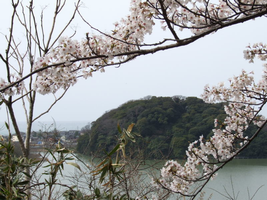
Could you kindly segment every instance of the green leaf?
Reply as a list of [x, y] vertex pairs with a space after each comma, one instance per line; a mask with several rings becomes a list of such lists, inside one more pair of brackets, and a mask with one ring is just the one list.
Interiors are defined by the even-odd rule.
[[12, 190], [16, 198], [18, 196], [17, 191], [17, 190], [13, 185]]
[[52, 150], [46, 148], [46, 149], [54, 159], [55, 160], [57, 160], [56, 157], [55, 157], [53, 152], [52, 151]]
[[51, 184], [46, 178], [45, 181], [49, 187]]
[[10, 131], [8, 123], [6, 122], [5, 121], [5, 125], [8, 131], [9, 129]]
[[123, 200], [126, 196], [126, 194], [125, 194], [121, 196], [120, 199], [121, 200]]
[[114, 149], [109, 152], [107, 156], [111, 156], [113, 154], [120, 148], [120, 144], [117, 144]]
[[100, 197], [101, 195], [100, 196], [100, 191], [98, 187], [97, 189], [96, 187], [95, 192], [96, 197]]
[[23, 181], [21, 182], [20, 182], [16, 185], [26, 185], [30, 182], [28, 181]]
[[106, 165], [102, 170], [101, 177], [100, 175], [99, 183], [102, 183], [103, 182], [108, 170], [108, 166]]
[[11, 166], [11, 171], [12, 173], [15, 172], [16, 168], [16, 166], [14, 162]]
[[24, 175], [30, 178], [32, 177], [28, 174], [29, 173], [24, 172], [22, 172]]
[[16, 185], [18, 183], [19, 179], [17, 176], [13, 182], [13, 185]]
[[44, 166], [42, 167], [45, 168], [46, 168], [51, 166], [51, 164]]
[[74, 158], [72, 157], [69, 157], [65, 158], [65, 160], [74, 160]]

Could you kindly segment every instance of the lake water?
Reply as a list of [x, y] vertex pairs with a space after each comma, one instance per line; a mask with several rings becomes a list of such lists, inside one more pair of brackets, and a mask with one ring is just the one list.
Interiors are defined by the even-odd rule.
[[[267, 159], [236, 159], [228, 164], [221, 170], [219, 172], [218, 176], [212, 181], [204, 188], [205, 194], [204, 200], [208, 199], [208, 197], [212, 194], [211, 200], [221, 200], [232, 199], [228, 196], [235, 197], [234, 200], [250, 200], [256, 191], [258, 192], [252, 200], [267, 200]], [[50, 122], [36, 122], [33, 127], [33, 130], [37, 131], [51, 127], [60, 130], [79, 130], [88, 124], [88, 121], [70, 122], [62, 121], [55, 124], [51, 121]], [[78, 170], [71, 166], [66, 166], [64, 174], [69, 174], [73, 173]], [[8, 133], [5, 128], [1, 128], [5, 123], [0, 124], [0, 135], [4, 135]], [[26, 125], [22, 122], [19, 123], [22, 131], [26, 131]], [[164, 163], [163, 161], [162, 167]]]
[[[267, 200], [267, 159], [236, 159], [228, 164], [221, 170], [219, 172], [218, 176], [212, 181], [204, 188], [205, 194], [204, 200], [208, 199], [208, 197], [212, 194], [211, 200], [220, 200], [231, 199], [230, 197], [228, 196], [234, 197], [233, 199], [238, 200], [250, 200], [256, 191], [258, 192], [252, 200]], [[56, 128], [59, 130], [79, 130], [89, 123], [86, 121], [71, 122], [63, 121], [56, 122], [56, 124], [52, 121], [47, 121], [45, 122], [38, 122], [34, 123], [33, 130], [36, 131], [42, 130], [50, 128]], [[66, 166], [64, 174], [69, 174], [73, 173], [78, 170], [71, 166]], [[7, 132], [4, 126], [4, 123], [0, 123], [0, 135], [6, 135]], [[19, 125], [22, 131], [26, 131], [26, 125], [24, 122], [20, 122]], [[228, 198], [222, 195], [226, 195], [230, 198]], [[162, 165], [165, 163], [163, 161]]]
[[[267, 159], [237, 159], [228, 164], [224, 168], [220, 170], [218, 176], [212, 181], [204, 188], [205, 194], [203, 200], [208, 200], [210, 195], [212, 195], [210, 199], [213, 200], [224, 200], [228, 199], [237, 200], [251, 200], [256, 190], [257, 192], [253, 200], [267, 200]], [[66, 166], [64, 174], [71, 174], [78, 171], [72, 166]], [[62, 181], [66, 184], [69, 182]], [[164, 163], [163, 161], [161, 167]], [[195, 198], [197, 200], [200, 198]]]
[[[228, 164], [221, 170], [219, 172], [218, 176], [206, 186], [205, 190], [207, 194], [212, 194], [212, 199], [217, 200], [221, 200], [228, 199], [217, 192], [219, 192], [225, 195], [228, 193], [232, 196], [236, 196], [232, 199], [247, 200], [252, 198], [253, 194], [258, 190], [258, 191], [253, 200], [267, 200], [267, 159], [236, 159]], [[230, 183], [232, 179], [232, 184]], [[214, 190], [219, 191], [215, 192]]]
[[[221, 169], [215, 179], [209, 182], [204, 188], [205, 194], [203, 200], [208, 200], [210, 196], [210, 200], [267, 200], [267, 159], [236, 159], [226, 165], [223, 169]], [[254, 198], [251, 197], [255, 194]], [[200, 199], [198, 197], [196, 200]]]

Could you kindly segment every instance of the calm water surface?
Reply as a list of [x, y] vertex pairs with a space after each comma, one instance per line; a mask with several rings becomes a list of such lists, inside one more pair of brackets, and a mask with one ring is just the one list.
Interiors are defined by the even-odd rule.
[[[231, 162], [218, 172], [218, 176], [212, 181], [204, 188], [205, 193], [204, 200], [210, 199], [213, 200], [225, 200], [229, 199], [238, 200], [251, 200], [255, 193], [253, 200], [267, 200], [267, 159], [236, 159]], [[64, 172], [64, 175], [69, 175], [78, 171], [75, 167], [66, 165]], [[67, 184], [70, 182], [67, 180], [62, 180], [63, 183]], [[163, 166], [164, 162], [161, 164], [157, 164], [157, 166]], [[150, 163], [156, 161], [147, 161]], [[258, 192], [255, 194], [256, 190]], [[197, 200], [200, 198], [195, 198]]]
[[[253, 200], [267, 200], [267, 159], [236, 159], [229, 163], [222, 169], [219, 172], [215, 179], [209, 182], [204, 189], [205, 194], [203, 200]], [[163, 161], [161, 166], [165, 165]], [[199, 197], [195, 199], [199, 200]], [[174, 198], [169, 200], [176, 199]]]
[[[230, 199], [219, 194], [218, 191], [224, 195], [234, 197], [233, 199], [244, 200], [251, 199], [254, 194], [255, 194], [254, 200], [267, 200], [267, 159], [237, 159], [227, 164], [223, 169], [219, 171], [218, 176], [206, 186], [205, 190], [206, 194], [205, 196], [208, 197], [208, 194], [213, 194], [211, 199], [218, 200]], [[258, 190], [256, 194], [254, 193]]]

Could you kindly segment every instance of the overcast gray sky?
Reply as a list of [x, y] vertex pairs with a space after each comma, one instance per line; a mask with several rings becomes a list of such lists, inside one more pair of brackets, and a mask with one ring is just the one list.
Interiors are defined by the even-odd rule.
[[[80, 80], [75, 86], [71, 88], [63, 99], [46, 115], [38, 121], [51, 121], [53, 117], [57, 121], [94, 121], [106, 111], [113, 109], [130, 100], [139, 99], [148, 95], [157, 96], [170, 96], [179, 95], [200, 97], [206, 84], [214, 85], [220, 82], [225, 82], [234, 75], [239, 75], [242, 69], [255, 72], [256, 76], [260, 77], [263, 63], [258, 61], [252, 64], [243, 59], [243, 51], [248, 44], [252, 44], [256, 42], [265, 42], [267, 31], [265, 25], [265, 17], [227, 28], [201, 39], [190, 45], [137, 58], [135, 60], [123, 65], [119, 68], [111, 67], [107, 68], [105, 73], [96, 72], [93, 77], [86, 80]], [[128, 13], [130, 0], [87, 0], [81, 10], [87, 20], [94, 26], [102, 30], [107, 31], [113, 28], [113, 23], [123, 17]], [[86, 32], [90, 32], [92, 30], [84, 24], [78, 22], [73, 26], [78, 30], [77, 39], [83, 37]], [[36, 111], [41, 112], [44, 107], [48, 105], [49, 96], [40, 96], [38, 100], [39, 105]], [[147, 40], [151, 41], [158, 37], [164, 37], [166, 33], [156, 30], [153, 36], [149, 36]], [[0, 122], [6, 121], [5, 109], [0, 109]], [[24, 113], [22, 112], [17, 114], [20, 121], [24, 121]], [[5, 32], [7, 30], [0, 28], [1, 32]], [[5, 15], [2, 11], [0, 15]]]

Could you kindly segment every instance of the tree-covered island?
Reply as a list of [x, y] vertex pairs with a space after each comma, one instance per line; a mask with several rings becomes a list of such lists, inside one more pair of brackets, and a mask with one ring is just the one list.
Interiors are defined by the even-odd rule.
[[[130, 123], [135, 123], [134, 131], [141, 135], [141, 137], [136, 138], [136, 143], [129, 143], [128, 150], [133, 157], [142, 155], [144, 159], [159, 159], [176, 158], [183, 159], [189, 143], [198, 140], [199, 136], [203, 135], [208, 140], [212, 133], [211, 131], [214, 127], [214, 119], [218, 119], [221, 123], [226, 116], [223, 109], [224, 105], [223, 103], [210, 104], [206, 103], [201, 99], [194, 97], [185, 97], [181, 96], [167, 97], [162, 97], [148, 96], [138, 100], [133, 100], [129, 101], [115, 109], [108, 111], [95, 121], [89, 126], [84, 127], [82, 131], [84, 134], [80, 136], [77, 147], [77, 151], [83, 154], [100, 156], [112, 149], [116, 145], [118, 134], [117, 126], [118, 122], [122, 127], [127, 127]], [[267, 139], [267, 131], [259, 136], [251, 146], [246, 151], [239, 155], [240, 158], [264, 158], [267, 154], [267, 150], [261, 148]], [[256, 127], [252, 127], [245, 133], [250, 136], [252, 132], [255, 132]]]

